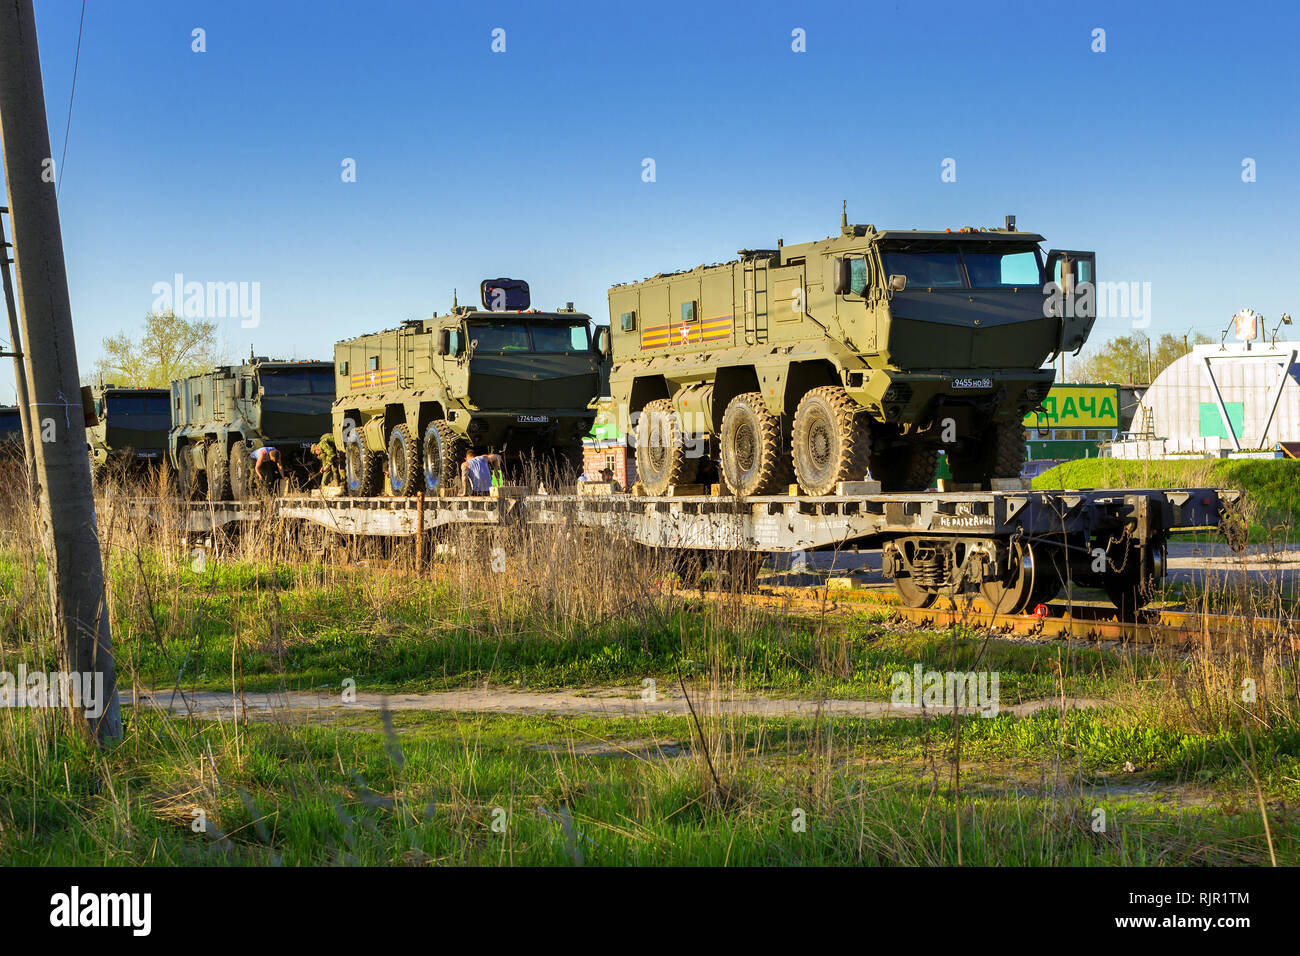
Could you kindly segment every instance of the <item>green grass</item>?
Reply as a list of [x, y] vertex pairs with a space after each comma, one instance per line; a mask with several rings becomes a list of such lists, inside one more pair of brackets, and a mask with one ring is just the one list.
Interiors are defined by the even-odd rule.
[[[135, 570], [120, 567], [114, 575], [114, 640], [119, 660], [145, 686], [169, 686], [178, 680], [188, 689], [230, 688], [233, 665], [246, 690], [333, 688], [348, 677], [366, 692], [416, 692], [463, 687], [484, 682], [537, 689], [639, 684], [644, 677], [671, 682], [681, 666], [687, 674], [719, 672], [739, 690], [793, 695], [814, 692], [845, 698], [888, 699], [892, 675], [919, 663], [932, 670], [999, 670], [1001, 697], [1006, 704], [1060, 694], [1056, 658], [1032, 646], [971, 633], [896, 633], [869, 614], [828, 618], [768, 613], [731, 621], [710, 602], [687, 598], [655, 618], [619, 617], [569, 623], [563, 631], [523, 612], [489, 620], [442, 585], [418, 578], [378, 575], [365, 569], [333, 572], [326, 587], [312, 575], [245, 564], [210, 565], [203, 574], [152, 566], [150, 587], [142, 590]], [[1132, 675], [1146, 676], [1153, 668], [1141, 659], [1123, 658], [1108, 650], [1075, 649], [1066, 653], [1064, 692], [1072, 696], [1105, 696]], [[35, 641], [19, 646], [18, 657], [34, 664], [42, 646]], [[17, 584], [0, 563], [0, 593]]]
[[[1183, 774], [1188, 754], [1175, 740], [1130, 736], [1105, 764], [1130, 750], [1150, 758], [1157, 769], [1121, 778], [1074, 772], [1068, 747], [1060, 781], [1037, 765], [1061, 738], [1084, 745], [1098, 726], [1098, 715], [1041, 713], [1030, 720], [963, 718], [963, 789], [952, 786], [953, 720], [731, 721], [713, 744], [723, 790], [718, 793], [695, 755], [692, 725], [683, 718], [607, 719], [397, 713], [385, 730], [381, 714], [352, 714], [334, 726], [250, 725], [236, 742], [233, 725], [135, 717], [124, 745], [104, 757], [67, 738], [51, 742], [33, 729], [11, 728], [23, 754], [0, 765], [0, 864], [418, 864], [626, 865], [954, 864], [958, 861], [957, 827], [962, 828], [961, 863], [978, 865], [1123, 865], [1268, 862], [1268, 850], [1259, 813], [1247, 796], [1210, 808], [1203, 789], [1160, 788], [1159, 774]], [[1297, 829], [1275, 805], [1269, 820], [1279, 863], [1297, 862]], [[194, 832], [195, 810], [206, 815], [207, 832]], [[1105, 831], [1093, 830], [1098, 810], [1105, 811]]]
[[[1279, 862], [1300, 863], [1296, 829], [1285, 808], [1300, 796], [1300, 731], [1294, 718], [1294, 660], [1213, 657], [1006, 640], [959, 628], [943, 633], [892, 629], [878, 617], [797, 615], [688, 597], [569, 613], [545, 592], [518, 586], [485, 597], [432, 579], [359, 568], [214, 559], [202, 573], [147, 553], [114, 553], [109, 563], [114, 640], [122, 683], [226, 690], [330, 687], [351, 676], [361, 691], [421, 691], [486, 683], [535, 689], [674, 684], [680, 666], [698, 704], [709, 691], [888, 699], [893, 675], [913, 669], [999, 672], [1000, 705], [1065, 696], [1102, 699], [1108, 706], [1027, 716], [855, 719], [701, 716], [705, 745], [688, 716], [634, 716], [614, 718], [332, 710], [238, 728], [234, 723], [128, 712], [125, 740], [102, 754], [40, 712], [0, 710], [0, 865], [483, 864], [841, 864], [1124, 865], [1269, 862], [1265, 818]], [[52, 661], [31, 565], [0, 552], [4, 667]], [[1238, 699], [1243, 675], [1259, 676], [1260, 701], [1244, 706]], [[211, 824], [195, 831], [196, 810]]]

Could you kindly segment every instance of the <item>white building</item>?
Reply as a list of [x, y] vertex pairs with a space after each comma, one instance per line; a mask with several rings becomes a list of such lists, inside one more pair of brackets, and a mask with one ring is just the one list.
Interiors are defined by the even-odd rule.
[[1112, 445], [1111, 454], [1118, 458], [1157, 458], [1173, 454], [1205, 454], [1215, 456], [1231, 453], [1274, 449], [1279, 442], [1300, 442], [1300, 367], [1297, 363], [1300, 344], [1280, 341], [1274, 345], [1201, 345], [1166, 368], [1147, 389], [1132, 423], [1129, 440]]

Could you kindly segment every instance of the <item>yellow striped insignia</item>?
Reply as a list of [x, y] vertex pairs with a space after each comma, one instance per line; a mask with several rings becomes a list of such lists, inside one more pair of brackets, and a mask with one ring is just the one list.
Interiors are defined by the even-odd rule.
[[398, 375], [396, 365], [386, 368], [364, 371], [351, 374], [350, 379], [350, 389], [369, 388], [397, 385]]
[[725, 340], [731, 336], [733, 329], [733, 316], [729, 314], [705, 318], [700, 322], [658, 326], [643, 329], [641, 339], [641, 349], [688, 345]]

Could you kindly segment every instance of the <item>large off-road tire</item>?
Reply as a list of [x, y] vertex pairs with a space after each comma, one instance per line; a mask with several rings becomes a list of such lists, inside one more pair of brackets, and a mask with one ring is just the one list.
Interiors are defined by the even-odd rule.
[[874, 447], [870, 459], [870, 472], [873, 479], [881, 482], [882, 492], [915, 492], [928, 490], [934, 482], [937, 466], [938, 450], [922, 445], [903, 445], [887, 449]]
[[1023, 426], [1018, 422], [1005, 422], [994, 425], [973, 442], [948, 452], [949, 465], [954, 481], [959, 483], [982, 484], [993, 478], [1016, 478], [1020, 476], [1027, 454]]
[[234, 500], [243, 501], [252, 499], [251, 477], [252, 465], [245, 441], [237, 440], [230, 450], [228, 473], [231, 493]]
[[559, 479], [566, 484], [572, 484], [578, 475], [584, 471], [584, 452], [583, 445], [572, 445], [556, 446], [552, 451], [552, 457]]
[[177, 477], [178, 491], [182, 500], [197, 500], [204, 490], [204, 472], [198, 469], [194, 463], [192, 446], [187, 445], [181, 447], [178, 451], [178, 473]]
[[459, 476], [459, 469], [465, 453], [466, 441], [446, 420], [437, 420], [430, 423], [425, 432], [422, 446], [423, 452], [422, 456], [425, 491], [435, 495], [445, 490], [454, 488]]
[[367, 497], [374, 496], [382, 485], [383, 476], [382, 465], [382, 455], [367, 450], [364, 446], [360, 432], [353, 432], [353, 438], [345, 443], [345, 485], [348, 495], [358, 497]]
[[231, 498], [231, 489], [229, 476], [227, 452], [220, 442], [216, 440], [209, 442], [206, 453], [207, 500], [211, 502], [225, 501]]
[[403, 423], [394, 427], [388, 442], [389, 483], [393, 496], [406, 496], [415, 494], [424, 487], [423, 478], [422, 455], [408, 425]]
[[729, 402], [723, 416], [720, 437], [721, 470], [728, 488], [732, 494], [743, 496], [774, 494], [788, 477], [788, 458], [782, 454], [782, 431], [779, 417], [770, 411], [759, 392], [739, 394]]
[[817, 496], [832, 494], [838, 481], [862, 480], [867, 473], [871, 446], [871, 435], [864, 416], [860, 415], [860, 408], [840, 386], [824, 386], [813, 389], [804, 395], [795, 412], [792, 434], [792, 457], [795, 474], [801, 489], [806, 495]]
[[667, 398], [648, 403], [642, 410], [637, 423], [636, 438], [637, 467], [639, 479], [648, 495], [664, 495], [670, 486], [690, 483], [696, 477], [699, 459], [689, 457], [680, 419]]
[[994, 461], [990, 477], [999, 478], [1020, 478], [1027, 456], [1024, 426], [1019, 421], [1000, 423], [994, 427]]

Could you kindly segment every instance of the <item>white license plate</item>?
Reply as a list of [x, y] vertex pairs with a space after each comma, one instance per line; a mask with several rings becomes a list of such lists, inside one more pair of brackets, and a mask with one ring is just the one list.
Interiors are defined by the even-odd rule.
[[145, 452], [143, 453], [137, 453], [137, 457], [144, 458], [157, 458], [160, 454], [157, 452]]
[[955, 389], [990, 389], [994, 386], [992, 380], [987, 378], [959, 378], [952, 381], [952, 387]]
[[516, 418], [517, 423], [530, 424], [540, 424], [549, 422], [549, 416], [543, 415], [521, 415]]

